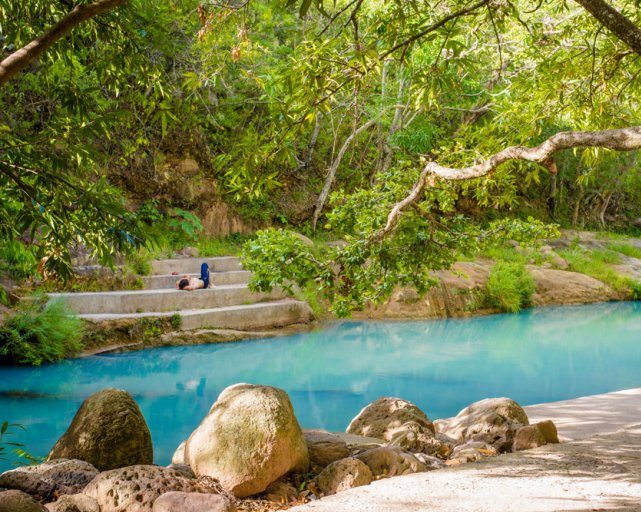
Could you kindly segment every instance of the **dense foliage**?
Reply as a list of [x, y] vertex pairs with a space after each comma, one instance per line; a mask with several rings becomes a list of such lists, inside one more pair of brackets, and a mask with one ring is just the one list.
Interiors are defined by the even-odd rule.
[[[340, 238], [348, 244], [316, 250], [280, 228], [262, 232], [246, 246], [247, 266], [256, 271], [256, 289], [278, 285], [318, 286], [341, 314], [387, 296], [397, 284], [412, 284], [422, 291], [431, 284], [430, 271], [449, 267], [456, 258], [510, 238], [529, 242], [553, 234], [558, 226], [606, 226], [630, 230], [641, 213], [641, 169], [636, 152], [618, 153], [593, 147], [560, 152], [550, 161], [535, 163], [510, 162], [478, 179], [454, 182], [434, 178], [387, 230], [387, 214], [409, 194], [427, 160], [453, 166], [466, 166], [512, 145], [534, 146], [559, 131], [619, 128], [638, 121], [641, 63], [638, 52], [578, 3], [543, 1], [462, 0], [332, 1], [314, 0], [222, 2], [128, 0], [114, 10], [83, 23], [0, 90], [0, 241], [25, 245], [32, 256], [16, 262], [17, 272], [25, 272], [44, 256], [49, 270], [68, 275], [76, 247], [88, 247], [97, 258], [111, 263], [119, 252], [132, 252], [136, 266], [140, 246], [159, 239], [170, 248], [197, 241], [207, 209], [221, 198], [252, 225], [278, 225], [322, 237]], [[71, 9], [70, 1], [0, 0], [0, 35], [7, 55], [42, 33]], [[641, 27], [641, 13], [633, 0], [611, 0], [612, 4], [633, 24]]]
[[37, 365], [48, 362], [58, 361], [79, 352], [82, 347], [83, 322], [78, 318], [69, 316], [63, 302], [41, 299], [35, 299], [24, 303], [12, 315], [8, 317], [0, 327], [0, 364]]

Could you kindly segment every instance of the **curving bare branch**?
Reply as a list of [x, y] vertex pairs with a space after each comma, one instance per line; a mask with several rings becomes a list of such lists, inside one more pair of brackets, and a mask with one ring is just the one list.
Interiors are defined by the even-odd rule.
[[518, 160], [538, 163], [546, 166], [552, 173], [557, 171], [552, 157], [556, 152], [574, 148], [598, 147], [618, 151], [630, 151], [641, 149], [641, 125], [626, 128], [588, 132], [561, 132], [551, 137], [536, 147], [515, 146], [507, 148], [492, 156], [486, 160], [472, 166], [461, 168], [452, 168], [440, 165], [432, 161], [427, 163], [411, 192], [402, 200], [395, 204], [388, 216], [385, 227], [377, 232], [370, 238], [371, 242], [379, 241], [395, 229], [401, 215], [406, 209], [420, 200], [426, 187], [433, 185], [437, 178], [452, 181], [473, 179], [482, 177], [491, 173], [501, 165], [512, 160]]
[[0, 86], [4, 86], [8, 81], [39, 57], [77, 26], [83, 22], [119, 6], [127, 0], [98, 0], [92, 3], [78, 5], [59, 21], [39, 37], [22, 48], [13, 53], [0, 62]]

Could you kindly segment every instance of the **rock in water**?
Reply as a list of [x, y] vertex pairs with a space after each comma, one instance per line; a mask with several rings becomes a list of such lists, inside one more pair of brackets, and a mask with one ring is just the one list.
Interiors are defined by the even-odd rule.
[[514, 434], [520, 427], [530, 424], [527, 415], [521, 406], [513, 400], [506, 398], [490, 398], [472, 404], [461, 411], [456, 417], [442, 420], [435, 421], [434, 425], [439, 433], [445, 434], [461, 443], [465, 443], [469, 441], [481, 441], [493, 446], [500, 452], [511, 451]]
[[19, 490], [10, 490], [8, 491], [0, 492], [0, 512], [46, 512], [45, 508], [33, 498], [29, 495]]
[[173, 469], [155, 466], [143, 465], [138, 465], [100, 473], [82, 492], [99, 503], [101, 512], [151, 512], [153, 505], [157, 498], [166, 493], [174, 491], [185, 492], [197, 492], [202, 490], [195, 480], [186, 478]]
[[129, 393], [122, 390], [106, 389], [92, 395], [84, 401], [67, 430], [54, 446], [48, 456], [49, 460], [62, 458], [77, 459], [90, 463], [100, 471], [104, 471], [139, 464], [153, 464], [153, 450], [150, 431], [138, 406]]
[[304, 433], [309, 452], [310, 460], [313, 465], [324, 467], [335, 461], [348, 457], [350, 453], [346, 442], [337, 435], [321, 430], [306, 430]]
[[204, 494], [200, 493], [170, 492], [159, 497], [154, 503], [153, 508], [153, 512], [236, 512], [236, 507], [230, 500], [220, 495]]
[[425, 413], [415, 405], [399, 398], [387, 397], [382, 397], [364, 408], [351, 422], [346, 431], [347, 433], [381, 439], [407, 450], [432, 454], [439, 454], [442, 450], [441, 443], [436, 439], [434, 426]]
[[325, 468], [317, 477], [315, 481], [316, 485], [321, 493], [325, 495], [329, 495], [359, 486], [367, 485], [372, 482], [373, 476], [368, 466], [358, 459], [350, 458], [346, 458], [334, 462]]
[[308, 449], [288, 395], [282, 390], [273, 387], [244, 384], [237, 384], [226, 389], [222, 392], [206, 417], [188, 439], [185, 449], [185, 458], [197, 476], [209, 476], [219, 480], [224, 489], [238, 497], [246, 497], [265, 491], [270, 484], [291, 471], [305, 471], [309, 465]]

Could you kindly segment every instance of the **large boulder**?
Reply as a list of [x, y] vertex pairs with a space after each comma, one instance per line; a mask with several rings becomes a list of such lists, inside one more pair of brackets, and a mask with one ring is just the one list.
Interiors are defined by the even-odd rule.
[[521, 427], [530, 424], [527, 415], [521, 406], [513, 400], [506, 398], [491, 398], [476, 402], [462, 410], [456, 417], [442, 420], [438, 420], [433, 423], [437, 431], [454, 439], [459, 443], [465, 443], [469, 441], [481, 441], [493, 446], [498, 452], [511, 451], [514, 433]]
[[290, 399], [284, 391], [273, 387], [244, 384], [238, 384], [225, 389], [220, 395], [206, 417], [188, 439], [185, 448], [185, 458], [197, 476], [206, 476], [218, 479], [224, 489], [238, 497], [245, 497], [264, 492], [270, 484], [291, 471], [306, 471], [309, 465], [308, 449], [302, 431], [294, 414]]
[[359, 460], [354, 458], [346, 458], [334, 462], [324, 468], [322, 472], [316, 477], [315, 482], [317, 489], [324, 495], [330, 495], [359, 486], [367, 485], [372, 482], [373, 476], [371, 471], [366, 464]]
[[92, 498], [83, 494], [75, 494], [71, 495], [63, 495], [55, 502], [47, 504], [46, 507], [49, 512], [101, 512], [98, 502]]
[[0, 512], [46, 512], [46, 510], [41, 504], [28, 494], [18, 490], [10, 490], [6, 491], [0, 492]]
[[54, 446], [49, 454], [48, 459], [78, 459], [90, 463], [100, 471], [104, 471], [139, 464], [153, 464], [153, 449], [150, 431], [138, 406], [130, 394], [122, 390], [106, 389], [92, 395], [84, 401], [67, 430]]
[[79, 493], [98, 474], [98, 470], [92, 465], [80, 460], [56, 459], [32, 466], [21, 467], [0, 475], [0, 487], [18, 489], [34, 496], [47, 499], [55, 492], [59, 495]]
[[348, 457], [351, 454], [346, 442], [337, 435], [321, 430], [305, 430], [304, 435], [308, 448], [311, 464], [317, 466], [324, 467], [335, 461]]
[[357, 455], [354, 457], [367, 465], [375, 477], [388, 477], [397, 476], [427, 471], [428, 467], [412, 454], [396, 446], [385, 446], [371, 449]]
[[411, 451], [433, 454], [438, 454], [441, 450], [441, 443], [436, 439], [434, 426], [425, 413], [412, 403], [399, 398], [387, 397], [382, 397], [362, 409], [358, 415], [352, 420], [347, 429], [347, 433], [382, 439], [389, 443]]
[[198, 492], [202, 490], [195, 480], [186, 478], [176, 471], [170, 468], [146, 465], [138, 465], [129, 467], [117, 469], [101, 473], [84, 489], [83, 493], [98, 502], [102, 512], [151, 512], [153, 505], [157, 498], [166, 493], [174, 491], [187, 492]]
[[221, 495], [198, 493], [174, 492], [169, 492], [159, 497], [153, 504], [153, 512], [236, 512], [236, 507], [229, 499]]

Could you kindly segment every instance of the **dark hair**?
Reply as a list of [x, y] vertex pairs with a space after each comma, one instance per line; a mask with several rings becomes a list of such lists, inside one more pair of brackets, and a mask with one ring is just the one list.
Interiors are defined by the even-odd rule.
[[190, 283], [189, 280], [184, 278], [185, 279], [181, 279], [178, 284], [180, 290], [182, 290], [188, 286], [189, 286]]

